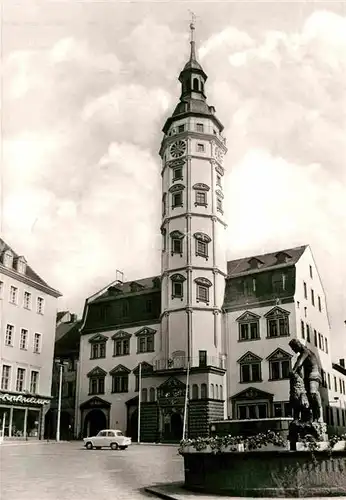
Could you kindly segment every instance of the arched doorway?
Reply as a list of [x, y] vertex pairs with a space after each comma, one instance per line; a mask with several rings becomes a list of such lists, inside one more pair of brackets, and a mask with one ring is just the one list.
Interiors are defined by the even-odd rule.
[[179, 441], [182, 439], [183, 429], [183, 422], [181, 414], [177, 412], [173, 412], [171, 416], [171, 420], [170, 424], [171, 430], [171, 436], [172, 440], [175, 440]]
[[86, 437], [90, 436], [94, 436], [100, 431], [107, 428], [107, 421], [105, 413], [99, 409], [94, 409], [87, 413], [84, 421], [83, 436]]

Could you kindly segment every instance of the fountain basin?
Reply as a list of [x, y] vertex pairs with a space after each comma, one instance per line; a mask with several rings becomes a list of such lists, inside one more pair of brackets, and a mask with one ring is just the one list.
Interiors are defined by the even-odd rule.
[[346, 450], [333, 451], [332, 455], [327, 451], [315, 451], [313, 460], [310, 451], [305, 450], [297, 451], [290, 451], [286, 449], [270, 449], [265, 447], [259, 450], [249, 451], [222, 451], [214, 454], [207, 449], [199, 451], [186, 449], [180, 452], [184, 459], [185, 479], [184, 487], [189, 490], [208, 494], [247, 497], [305, 497], [346, 496]]

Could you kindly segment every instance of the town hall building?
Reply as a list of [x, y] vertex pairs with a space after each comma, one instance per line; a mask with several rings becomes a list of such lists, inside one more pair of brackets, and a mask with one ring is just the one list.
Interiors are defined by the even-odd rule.
[[181, 94], [177, 106], [164, 125], [160, 155], [162, 162], [162, 256], [161, 275], [129, 282], [118, 281], [86, 300], [80, 331], [81, 335], [77, 401], [76, 432], [83, 436], [92, 435], [104, 428], [119, 428], [134, 439], [138, 438], [138, 415], [140, 406], [140, 440], [145, 441], [179, 441], [183, 435], [194, 437], [207, 434], [210, 422], [226, 419], [252, 419], [290, 416], [288, 374], [293, 362], [293, 353], [287, 345], [292, 338], [298, 338], [317, 353], [322, 365], [325, 419], [332, 426], [346, 427], [346, 370], [332, 365], [330, 328], [324, 291], [310, 248], [303, 246], [226, 262], [226, 221], [224, 215], [224, 160], [227, 150], [222, 125], [213, 106], [207, 103], [206, 94], [207, 75], [197, 60], [194, 37], [194, 25], [191, 24], [190, 58], [179, 75]]

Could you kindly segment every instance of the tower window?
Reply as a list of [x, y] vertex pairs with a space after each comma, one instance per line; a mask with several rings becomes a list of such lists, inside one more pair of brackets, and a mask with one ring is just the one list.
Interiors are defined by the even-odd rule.
[[222, 214], [223, 212], [223, 208], [222, 199], [218, 197], [217, 196], [216, 203], [217, 207], [217, 211], [221, 212]]
[[183, 241], [184, 235], [182, 232], [175, 230], [177, 231], [173, 231], [170, 233], [171, 241], [171, 254], [180, 254], [181, 257], [183, 253]]
[[203, 133], [204, 131], [204, 124], [200, 123], [197, 123], [196, 126], [196, 131], [200, 133]]
[[212, 283], [207, 279], [202, 277], [194, 279], [197, 287], [196, 290], [196, 298], [197, 302], [202, 302], [209, 303], [209, 289], [212, 285]]
[[205, 147], [203, 143], [197, 143], [196, 148], [197, 152], [203, 152], [205, 151]]
[[209, 302], [209, 290], [208, 288], [204, 286], [198, 285], [197, 288], [197, 300], [203, 302]]
[[172, 254], [182, 254], [182, 240], [177, 238], [173, 238], [172, 241]]
[[312, 288], [311, 290], [311, 302], [314, 307], [315, 305], [314, 291]]
[[[209, 236], [203, 233], [196, 233], [195, 232], [194, 237], [196, 240], [196, 256], [200, 256], [206, 258], [208, 261], [208, 244], [210, 243], [211, 239]], [[207, 282], [209, 283], [208, 279]]]
[[216, 180], [216, 185], [220, 187], [222, 187], [221, 180], [221, 176], [218, 174], [217, 173]]
[[172, 196], [172, 207], [174, 208], [178, 207], [182, 207], [183, 205], [183, 196], [182, 191], [178, 191], [180, 192], [173, 193]]
[[184, 132], [185, 128], [185, 125], [183, 124], [181, 125], [179, 125], [178, 128], [178, 133], [180, 133]]
[[173, 169], [173, 181], [180, 180], [184, 179], [183, 178], [183, 171], [181, 166], [180, 166]]
[[183, 275], [179, 274], [175, 274], [171, 276], [172, 286], [172, 299], [175, 298], [180, 298], [182, 301], [183, 295], [183, 283], [186, 279]]
[[196, 191], [195, 206], [207, 206], [207, 193], [202, 191]]
[[166, 207], [167, 209], [166, 205], [167, 195], [168, 194], [164, 193], [162, 199], [162, 213], [164, 217], [166, 214]]
[[199, 90], [199, 82], [197, 78], [194, 78], [193, 81], [193, 90], [198, 92]]
[[207, 243], [197, 240], [196, 243], [196, 255], [198, 255], [204, 257], [208, 257], [208, 248]]

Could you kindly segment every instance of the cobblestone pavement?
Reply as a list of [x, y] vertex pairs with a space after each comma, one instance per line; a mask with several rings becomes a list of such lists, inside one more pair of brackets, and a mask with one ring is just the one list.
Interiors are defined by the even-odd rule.
[[28, 443], [0, 445], [0, 500], [96, 500], [114, 500], [121, 499], [142, 500], [149, 496], [141, 489], [151, 484], [183, 480], [183, 462], [177, 451], [177, 447], [169, 446], [142, 445], [133, 444], [127, 451], [97, 450], [88, 451], [84, 449], [81, 442], [55, 443]]

